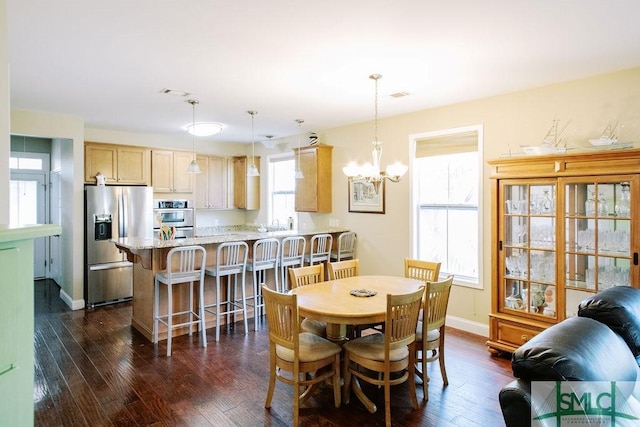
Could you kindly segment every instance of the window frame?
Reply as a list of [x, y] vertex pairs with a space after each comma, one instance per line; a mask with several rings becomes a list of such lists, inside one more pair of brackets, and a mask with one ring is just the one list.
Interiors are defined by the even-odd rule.
[[[295, 161], [295, 156], [293, 151], [292, 152], [274, 154], [267, 156], [267, 168], [268, 172], [267, 187], [268, 192], [267, 203], [267, 222], [272, 225], [275, 218], [273, 218], [273, 205], [274, 183], [272, 172], [273, 163], [291, 160]], [[294, 211], [292, 215], [294, 219], [294, 224], [296, 221], [296, 212]], [[285, 223], [281, 223], [278, 225], [286, 227], [289, 225]], [[295, 185], [292, 195], [295, 197]]]
[[441, 139], [447, 137], [452, 137], [459, 136], [463, 134], [475, 133], [477, 137], [478, 169], [478, 180], [477, 223], [478, 234], [477, 238], [478, 256], [478, 277], [477, 281], [465, 280], [459, 277], [454, 277], [454, 284], [477, 289], [484, 289], [483, 282], [483, 252], [482, 248], [483, 242], [483, 208], [484, 204], [483, 165], [483, 124], [473, 125], [425, 132], [409, 135], [411, 153], [409, 157], [410, 163], [410, 205], [409, 209], [410, 215], [410, 257], [416, 257], [418, 252], [419, 230], [418, 222], [420, 205], [419, 200], [419, 187], [416, 183], [419, 178], [416, 169], [417, 149], [420, 142], [430, 139]]

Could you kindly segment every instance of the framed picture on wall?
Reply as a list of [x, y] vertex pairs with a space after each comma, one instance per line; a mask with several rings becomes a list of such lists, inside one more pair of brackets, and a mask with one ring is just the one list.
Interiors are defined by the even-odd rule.
[[375, 186], [371, 183], [364, 181], [353, 181], [348, 183], [349, 212], [364, 213], [370, 213], [385, 214], [385, 185], [384, 181], [380, 182], [378, 192], [376, 192]]

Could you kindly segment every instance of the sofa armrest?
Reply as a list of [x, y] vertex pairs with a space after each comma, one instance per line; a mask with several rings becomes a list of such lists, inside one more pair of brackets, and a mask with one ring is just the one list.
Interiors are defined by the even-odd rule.
[[502, 388], [499, 394], [499, 401], [506, 427], [518, 427], [529, 426], [531, 423], [531, 382], [518, 379], [513, 381]]

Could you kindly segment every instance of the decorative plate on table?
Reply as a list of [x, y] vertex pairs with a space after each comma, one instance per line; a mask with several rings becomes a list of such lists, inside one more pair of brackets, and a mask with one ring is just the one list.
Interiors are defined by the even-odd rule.
[[373, 290], [363, 289], [355, 289], [350, 291], [350, 294], [357, 297], [369, 297], [373, 296], [377, 294], [377, 292]]

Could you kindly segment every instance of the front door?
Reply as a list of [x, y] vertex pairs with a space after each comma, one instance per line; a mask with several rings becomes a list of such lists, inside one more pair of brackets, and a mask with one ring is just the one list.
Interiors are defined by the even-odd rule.
[[[13, 172], [12, 170], [10, 184], [10, 225], [43, 224], [46, 222], [46, 174], [43, 172]], [[34, 279], [47, 277], [46, 270], [47, 249], [46, 245], [48, 238], [41, 237], [34, 240]]]

